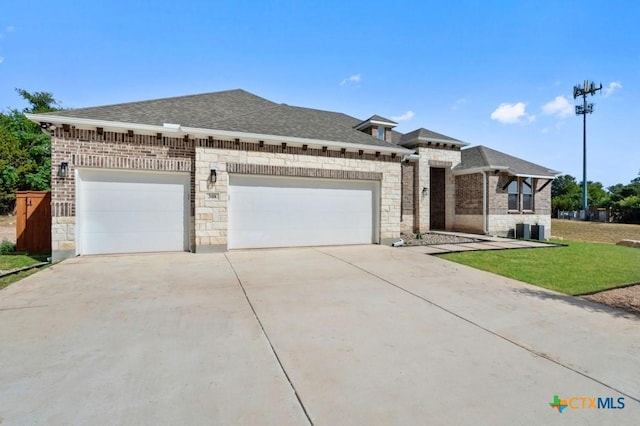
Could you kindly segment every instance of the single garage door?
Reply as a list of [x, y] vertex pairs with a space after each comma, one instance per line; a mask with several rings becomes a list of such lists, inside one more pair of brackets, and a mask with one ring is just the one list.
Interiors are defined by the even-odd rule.
[[188, 235], [186, 231], [188, 221], [189, 173], [142, 172], [138, 171], [81, 169], [78, 173], [77, 196], [78, 254], [130, 253], [137, 252], [179, 251], [188, 250]]
[[379, 182], [259, 176], [255, 175], [230, 175], [228, 214], [228, 249], [249, 248], [308, 246], [356, 244], [369, 244], [377, 242], [379, 186]]

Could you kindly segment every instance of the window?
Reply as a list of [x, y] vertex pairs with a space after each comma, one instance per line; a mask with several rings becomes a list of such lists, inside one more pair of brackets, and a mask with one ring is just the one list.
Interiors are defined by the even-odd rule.
[[533, 209], [533, 183], [531, 177], [522, 180], [522, 196], [523, 198], [522, 209], [532, 211]]
[[518, 180], [513, 180], [508, 186], [508, 210], [515, 210], [513, 211], [519, 210], [519, 199]]
[[508, 194], [508, 210], [513, 211], [534, 211], [534, 200], [533, 179], [529, 177], [527, 178], [518, 178], [509, 183], [507, 190]]
[[377, 131], [377, 133], [378, 139], [385, 140], [385, 128], [381, 126], [378, 126]]

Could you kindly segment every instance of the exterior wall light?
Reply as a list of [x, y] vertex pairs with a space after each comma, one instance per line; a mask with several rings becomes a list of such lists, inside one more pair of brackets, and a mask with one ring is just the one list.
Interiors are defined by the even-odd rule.
[[209, 179], [209, 183], [211, 184], [215, 184], [217, 180], [217, 173], [215, 169], [211, 169], [210, 172]]
[[65, 179], [68, 175], [68, 163], [66, 162], [61, 162], [59, 168], [58, 173], [58, 177]]

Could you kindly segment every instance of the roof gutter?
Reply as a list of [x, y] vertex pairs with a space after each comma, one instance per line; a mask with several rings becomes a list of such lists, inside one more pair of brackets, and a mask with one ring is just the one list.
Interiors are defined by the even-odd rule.
[[92, 128], [99, 127], [111, 131], [120, 131], [133, 130], [142, 133], [154, 134], [161, 133], [176, 136], [188, 135], [215, 136], [226, 138], [237, 138], [268, 142], [315, 146], [319, 147], [344, 148], [348, 150], [361, 150], [369, 152], [382, 152], [409, 155], [415, 152], [409, 149], [397, 146], [383, 146], [305, 138], [242, 132], [188, 127], [167, 123], [163, 126], [144, 124], [61, 116], [57, 116], [53, 114], [38, 114], [24, 113], [29, 120], [37, 123], [72, 124], [78, 127], [85, 127]]
[[410, 146], [422, 143], [426, 143], [448, 145], [453, 146], [464, 147], [470, 144], [469, 143], [455, 140], [423, 137], [417, 137], [404, 142], [403, 143], [404, 146]]

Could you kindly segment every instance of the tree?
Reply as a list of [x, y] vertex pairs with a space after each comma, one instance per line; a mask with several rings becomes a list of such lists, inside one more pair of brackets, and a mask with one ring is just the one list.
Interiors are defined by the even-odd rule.
[[554, 211], [561, 210], [571, 211], [580, 209], [582, 193], [581, 192], [581, 188], [576, 182], [575, 178], [570, 175], [561, 175], [552, 181], [552, 207]]
[[6, 129], [0, 126], [0, 213], [3, 214], [12, 211], [15, 203], [15, 192], [23, 188], [25, 172], [33, 167], [33, 163], [29, 158], [28, 153], [21, 147], [19, 141]]
[[23, 109], [23, 112], [30, 113], [44, 113], [59, 110], [59, 104], [50, 92], [37, 92], [31, 93], [23, 89], [15, 88], [16, 92], [24, 99], [30, 103], [31, 107]]
[[5, 113], [0, 113], [0, 214], [5, 214], [13, 210], [15, 203], [15, 192], [19, 190], [50, 190], [51, 178], [51, 145], [50, 136], [42, 132], [37, 124], [32, 122], [25, 117], [23, 112], [34, 113], [41, 113], [59, 110], [58, 103], [50, 92], [37, 92], [31, 93], [22, 89], [15, 89], [29, 103], [29, 107], [24, 108], [22, 112], [14, 108]]
[[587, 185], [588, 199], [588, 205], [595, 207], [609, 207], [611, 204], [611, 200], [608, 192], [604, 188], [602, 183], [598, 182], [593, 182], [589, 181]]

